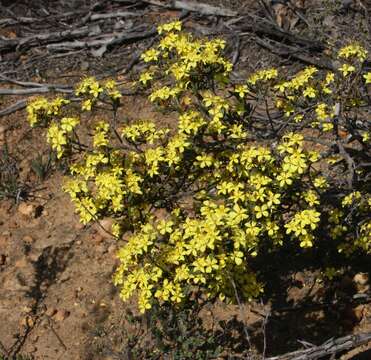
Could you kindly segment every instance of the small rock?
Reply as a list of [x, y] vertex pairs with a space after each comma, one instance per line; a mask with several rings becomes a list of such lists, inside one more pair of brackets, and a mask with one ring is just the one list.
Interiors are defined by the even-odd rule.
[[366, 285], [368, 283], [369, 279], [368, 274], [366, 273], [358, 273], [353, 277], [353, 281], [357, 284], [362, 285]]
[[30, 217], [34, 215], [35, 210], [35, 206], [31, 204], [29, 204], [22, 202], [18, 207], [18, 212], [25, 216]]
[[22, 240], [26, 243], [28, 244], [32, 244], [35, 240], [32, 236], [28, 235], [25, 235]]
[[355, 282], [356, 288], [358, 293], [366, 293], [370, 290], [369, 277], [367, 273], [357, 273], [353, 278], [354, 284]]
[[64, 321], [70, 314], [70, 312], [64, 309], [61, 309], [56, 312], [56, 313], [53, 317], [54, 320], [57, 321]]
[[33, 311], [32, 307], [28, 306], [24, 306], [22, 309], [22, 311], [26, 314], [28, 314], [32, 312]]
[[54, 316], [57, 312], [57, 309], [53, 308], [54, 307], [50, 307], [45, 311], [45, 315], [49, 316], [50, 317]]

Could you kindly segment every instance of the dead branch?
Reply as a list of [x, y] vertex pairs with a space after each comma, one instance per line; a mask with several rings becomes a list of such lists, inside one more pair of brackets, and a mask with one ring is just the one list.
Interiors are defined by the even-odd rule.
[[97, 20], [114, 18], [131, 17], [140, 17], [144, 15], [140, 12], [112, 12], [114, 13], [97, 14], [93, 14], [90, 16], [90, 20], [93, 21]]
[[260, 37], [255, 37], [255, 42], [259, 45], [266, 49], [267, 49], [273, 53], [286, 58], [292, 58], [311, 65], [324, 69], [334, 70], [334, 67], [331, 62], [324, 59], [316, 59], [306, 54], [305, 50], [310, 50], [308, 49], [303, 49], [303, 48], [286, 45], [273, 40], [258, 38]]
[[204, 15], [214, 16], [233, 17], [238, 15], [238, 13], [229, 9], [214, 6], [207, 4], [197, 2], [189, 1], [183, 1], [175, 0], [168, 2], [170, 3], [165, 3], [161, 1], [153, 0], [143, 0], [143, 2], [149, 4], [176, 10], [182, 10], [194, 12]]
[[111, 47], [120, 45], [124, 43], [128, 43], [139, 40], [151, 37], [157, 34], [156, 28], [154, 28], [148, 31], [132, 33], [124, 32], [116, 34], [111, 34], [111, 37], [96, 40], [65, 42], [54, 44], [50, 44], [46, 46], [48, 50], [55, 51], [67, 51], [73, 49], [82, 49], [80, 48], [89, 49], [99, 47], [99, 49], [92, 52], [93, 55], [98, 57], [102, 56], [107, 49]]
[[229, 28], [235, 31], [244, 32], [255, 33], [256, 35], [265, 36], [278, 41], [302, 46], [307, 48], [309, 50], [322, 52], [325, 48], [321, 42], [299, 36], [288, 31], [286, 31], [277, 26], [276, 24], [258, 16], [248, 14], [240, 17], [237, 22], [233, 22], [234, 25], [228, 24]]
[[20, 81], [6, 77], [2, 75], [0, 75], [0, 82], [2, 82], [14, 84], [25, 87], [42, 87], [59, 88], [69, 88], [69, 86], [67, 85], [57, 84], [53, 84], [30, 82]]
[[38, 87], [27, 89], [1, 89], [0, 87], [0, 95], [32, 95], [37, 94], [46, 93], [54, 91], [64, 93], [72, 93], [72, 89], [62, 88], [57, 88], [45, 86], [43, 87]]
[[3, 27], [17, 24], [24, 23], [32, 23], [38, 20], [37, 18], [19, 17], [16, 19], [9, 18], [1, 19], [0, 22], [0, 27]]
[[77, 38], [87, 36], [93, 36], [101, 34], [101, 30], [97, 24], [93, 26], [86, 26], [78, 29], [72, 30], [67, 30], [58, 32], [50, 33], [45, 33], [33, 35], [24, 38], [20, 38], [10, 39], [0, 36], [0, 52], [7, 52], [15, 50], [23, 49], [41, 45], [60, 41], [69, 38]]
[[323, 344], [319, 346], [314, 346], [303, 350], [299, 350], [289, 353], [273, 357], [268, 358], [265, 360], [302, 360], [319, 359], [325, 356], [332, 355], [340, 352], [345, 350], [349, 350], [356, 347], [369, 343], [371, 340], [371, 332], [352, 335], [350, 335], [335, 339], [331, 339], [327, 341]]
[[5, 110], [0, 110], [0, 116], [3, 116], [8, 115], [19, 110], [24, 109], [27, 105], [27, 100], [23, 99], [23, 100], [18, 101], [10, 106], [4, 109]]

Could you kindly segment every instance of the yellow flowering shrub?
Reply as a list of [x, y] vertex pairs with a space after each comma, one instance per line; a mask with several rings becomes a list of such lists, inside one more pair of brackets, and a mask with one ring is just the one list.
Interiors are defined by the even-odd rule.
[[[328, 72], [309, 66], [296, 74], [284, 78], [277, 69], [263, 69], [252, 75], [242, 84], [232, 84], [229, 77], [233, 65], [221, 55], [226, 42], [220, 39], [197, 39], [182, 30], [180, 21], [159, 26], [159, 44], [143, 53], [142, 59], [149, 66], [139, 77], [138, 88], [150, 89], [149, 100], [156, 106], [177, 111], [176, 129], [160, 128], [154, 122], [140, 120], [129, 124], [119, 119], [98, 121], [92, 128], [90, 143], [81, 144], [75, 130], [81, 120], [66, 111], [67, 100], [37, 99], [27, 106], [30, 124], [48, 126], [47, 139], [59, 158], [67, 156], [73, 160], [70, 169], [71, 177], [64, 183], [64, 189], [70, 196], [83, 224], [107, 216], [114, 217], [112, 232], [118, 239], [125, 233], [131, 233], [118, 255], [120, 262], [113, 281], [120, 288], [123, 301], [136, 294], [141, 312], [150, 309], [154, 302], [179, 304], [193, 292], [202, 291], [207, 298], [234, 299], [236, 286], [244, 299], [256, 298], [264, 289], [250, 263], [266, 248], [274, 249], [290, 242], [300, 251], [315, 247], [325, 241], [334, 241], [340, 252], [371, 251], [371, 236], [369, 178], [369, 165], [363, 163], [358, 151], [364, 155], [370, 152], [370, 123], [362, 120], [361, 110], [368, 100], [364, 89], [370, 76], [361, 70], [368, 53], [358, 44], [340, 50], [338, 57], [345, 62], [337, 72]], [[76, 95], [81, 97], [81, 111], [89, 111], [100, 102], [110, 103], [114, 112], [120, 104], [120, 92], [114, 81], [100, 82], [93, 78], [86, 78], [77, 86]], [[348, 135], [352, 137], [352, 153], [343, 140]], [[319, 140], [319, 146], [311, 146], [312, 139]], [[73, 151], [81, 153], [79, 157], [72, 158]]]

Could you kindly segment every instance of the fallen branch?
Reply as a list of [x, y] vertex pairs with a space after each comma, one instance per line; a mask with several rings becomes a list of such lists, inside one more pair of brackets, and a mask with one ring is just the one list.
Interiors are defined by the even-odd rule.
[[319, 359], [325, 356], [333, 355], [342, 351], [347, 350], [366, 344], [371, 341], [371, 332], [354, 335], [350, 335], [335, 339], [331, 339], [327, 341], [323, 344], [319, 346], [314, 346], [303, 350], [299, 350], [289, 353], [273, 357], [268, 358], [265, 360], [304, 360]]
[[26, 49], [44, 44], [48, 44], [60, 41], [67, 38], [77, 38], [87, 36], [93, 36], [98, 35], [102, 32], [98, 25], [93, 26], [86, 26], [79, 29], [71, 30], [67, 30], [58, 32], [50, 33], [45, 33], [33, 35], [24, 38], [20, 38], [10, 39], [4, 37], [0, 37], [0, 52], [7, 52], [22, 49]]
[[18, 101], [10, 106], [3, 110], [0, 110], [0, 116], [3, 116], [8, 115], [19, 110], [24, 109], [27, 105], [27, 100], [23, 99], [23, 100]]
[[149, 4], [167, 8], [167, 9], [182, 10], [194, 12], [204, 15], [214, 16], [233, 17], [238, 15], [238, 13], [229, 9], [218, 7], [213, 6], [208, 4], [190, 1], [183, 1], [175, 0], [165, 3], [161, 1], [153, 0], [143, 0], [143, 2]]
[[151, 37], [157, 34], [156, 28], [151, 29], [151, 30], [144, 32], [128, 33], [126, 32], [113, 35], [107, 38], [87, 41], [81, 41], [65, 42], [54, 44], [50, 44], [46, 46], [48, 50], [55, 51], [64, 51], [74, 49], [88, 48], [89, 49], [99, 47], [99, 49], [92, 52], [93, 56], [99, 57], [103, 55], [106, 50], [111, 47], [120, 45], [126, 42], [127, 43]]
[[112, 12], [114, 13], [97, 14], [93, 14], [90, 16], [90, 20], [93, 21], [97, 20], [114, 18], [131, 17], [139, 17], [143, 16], [143, 14], [139, 12]]
[[57, 84], [53, 84], [30, 82], [21, 81], [9, 78], [2, 75], [0, 75], [0, 82], [10, 83], [25, 87], [44, 87], [46, 86], [52, 88], [69, 88], [71, 87], [67, 85]]
[[[245, 32], [254, 33], [257, 35], [267, 36], [271, 39], [276, 39], [282, 42], [287, 42], [305, 47], [309, 50], [322, 52], [325, 48], [321, 42], [302, 37], [282, 29], [272, 22], [260, 17], [248, 14], [240, 17], [237, 21], [232, 21], [233, 25], [226, 23], [227, 26], [232, 30], [240, 32]], [[237, 24], [242, 22], [242, 25], [238, 26]]]
[[36, 94], [47, 93], [53, 91], [64, 93], [72, 93], [73, 91], [72, 89], [62, 88], [57, 88], [45, 86], [43, 87], [38, 87], [27, 89], [4, 89], [0, 88], [0, 95], [32, 95]]
[[302, 62], [324, 69], [334, 70], [334, 67], [331, 62], [323, 59], [316, 59], [305, 54], [305, 50], [310, 50], [308, 49], [304, 49], [283, 44], [276, 41], [255, 37], [255, 42], [259, 45], [272, 52], [273, 53], [286, 58], [293, 58]]

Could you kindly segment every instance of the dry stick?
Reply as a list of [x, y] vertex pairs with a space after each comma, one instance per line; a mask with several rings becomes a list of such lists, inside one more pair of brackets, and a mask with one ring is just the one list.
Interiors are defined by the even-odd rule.
[[[257, 16], [248, 14], [240, 17], [238, 21], [234, 22], [234, 26], [228, 25], [230, 29], [231, 29], [237, 32], [241, 32], [254, 33], [261, 36], [262, 35], [282, 41], [288, 42], [302, 46], [304, 46], [313, 51], [323, 51], [325, 47], [321, 42], [310, 39], [293, 34], [292, 32], [286, 31], [279, 27], [274, 23], [264, 18]], [[240, 25], [236, 25], [241, 22], [243, 23]]]
[[19, 17], [15, 18], [17, 19], [7, 18], [0, 20], [0, 27], [13, 25], [18, 24], [36, 23], [39, 22], [52, 21], [60, 19], [64, 19], [70, 17], [75, 17], [80, 14], [85, 12], [88, 10], [79, 10], [81, 11], [76, 10], [75, 11], [67, 12], [61, 14], [38, 18]]
[[23, 99], [23, 100], [18, 101], [10, 106], [3, 110], [0, 110], [0, 116], [5, 116], [22, 109], [26, 107], [27, 105], [27, 100]]
[[203, 15], [219, 16], [228, 17], [233, 17], [238, 15], [238, 13], [229, 9], [219, 7], [211, 6], [211, 5], [198, 2], [188, 1], [183, 1], [173, 0], [167, 3], [155, 0], [143, 0], [142, 2], [153, 5], [170, 9], [180, 10], [184, 10], [199, 13]]
[[37, 21], [38, 20], [37, 18], [19, 17], [16, 19], [6, 18], [0, 20], [0, 27], [2, 26], [6, 26], [13, 25], [21, 23], [33, 23]]
[[362, 333], [355, 335], [350, 335], [335, 339], [331, 339], [327, 341], [323, 344], [319, 346], [310, 347], [310, 348], [302, 350], [298, 350], [293, 352], [273, 357], [267, 358], [266, 360], [311, 360], [319, 359], [325, 356], [334, 355], [342, 351], [347, 350], [369, 343], [371, 340], [371, 332], [366, 333]]
[[50, 316], [47, 316], [48, 320], [48, 324], [50, 328], [60, 344], [64, 349], [65, 351], [67, 350], [67, 346], [64, 343], [61, 338], [56, 331], [53, 326], [51, 320]]
[[50, 87], [44, 86], [46, 87], [38, 87], [27, 89], [1, 89], [0, 87], [0, 95], [30, 95], [44, 93], [49, 93], [47, 92], [55, 91], [65, 93], [72, 93], [73, 91], [72, 89], [62, 88], [58, 88]]
[[90, 16], [90, 20], [93, 21], [103, 19], [117, 18], [128, 17], [139, 17], [143, 16], [143, 13], [137, 12], [113, 12], [113, 13], [93, 14]]
[[105, 46], [106, 48], [119, 45], [125, 42], [129, 42], [144, 39], [155, 35], [157, 32], [155, 28], [145, 32], [139, 32], [132, 34], [125, 32], [113, 35], [112, 33], [109, 38], [103, 39], [94, 40], [86, 41], [78, 41], [58, 43], [54, 44], [50, 44], [46, 46], [48, 50], [52, 50], [57, 51], [73, 49], [86, 48], [91, 48], [99, 46]]
[[245, 318], [243, 313], [242, 304], [239, 297], [236, 285], [232, 277], [230, 277], [230, 280], [233, 287], [236, 299], [239, 308], [242, 324], [243, 322], [243, 327], [245, 335], [246, 338], [250, 348], [251, 350], [251, 342], [250, 337], [248, 332], [246, 323], [245, 322]]
[[[291, 57], [301, 61], [305, 63], [310, 64], [316, 66], [320, 68], [328, 69], [334, 71], [334, 66], [330, 62], [323, 60], [318, 60], [303, 54], [303, 49], [282, 44], [275, 41], [270, 40], [270, 43], [260, 38], [255, 37], [255, 42], [261, 46], [269, 50], [273, 53], [285, 57]], [[271, 43], [274, 43], [274, 45], [270, 44]]]
[[62, 31], [51, 33], [44, 33], [30, 36], [23, 38], [7, 39], [9, 38], [0, 37], [0, 51], [11, 51], [20, 48], [28, 48], [36, 46], [40, 46], [40, 44], [47, 44], [53, 42], [57, 42], [67, 38], [77, 38], [85, 36], [99, 35], [101, 32], [99, 26], [95, 25], [93, 26], [86, 26], [79, 29]]
[[290, 9], [291, 10], [295, 13], [295, 15], [299, 18], [309, 27], [311, 26], [308, 21], [297, 7], [290, 2], [292, 1], [288, 1], [287, 4], [287, 5]]
[[69, 86], [67, 85], [57, 84], [39, 83], [33, 82], [29, 82], [21, 81], [9, 78], [4, 76], [0, 74], [0, 82], [6, 82], [14, 84], [21, 86], [28, 87], [32, 86], [35, 87], [43, 87], [48, 86], [46, 87], [63, 88], [69, 88]]
[[261, 5], [261, 6], [263, 9], [266, 16], [266, 17], [270, 19], [270, 21], [275, 22], [272, 10], [271, 5], [268, 5], [265, 0], [259, 0], [259, 2]]
[[237, 63], [240, 55], [240, 49], [241, 41], [239, 36], [237, 35], [236, 45], [235, 46], [235, 50], [232, 58], [232, 62], [233, 66], [236, 66]]
[[263, 332], [263, 351], [262, 356], [263, 360], [265, 360], [266, 351], [267, 347], [267, 338], [266, 329], [268, 321], [270, 314], [270, 312], [268, 311], [265, 316], [263, 322], [262, 328]]

